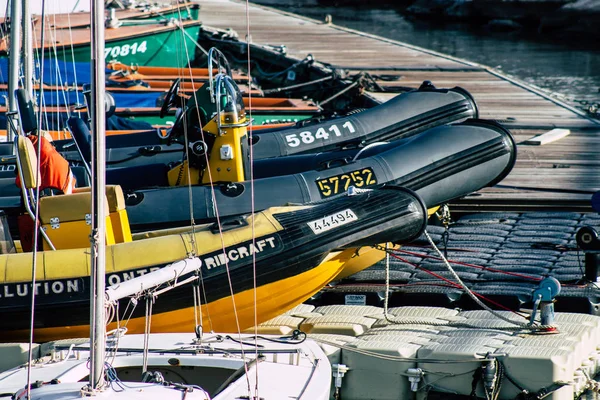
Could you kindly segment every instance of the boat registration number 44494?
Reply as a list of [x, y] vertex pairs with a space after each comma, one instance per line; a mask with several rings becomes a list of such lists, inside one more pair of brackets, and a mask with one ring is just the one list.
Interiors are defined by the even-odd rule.
[[372, 168], [369, 167], [347, 173], [316, 180], [317, 187], [322, 198], [327, 198], [340, 193], [347, 191], [350, 186], [354, 186], [358, 188], [363, 188], [377, 184], [377, 179]]
[[354, 212], [350, 209], [346, 209], [344, 210], [307, 223], [308, 225], [315, 234], [319, 234], [330, 230], [349, 223], [358, 220], [358, 218]]

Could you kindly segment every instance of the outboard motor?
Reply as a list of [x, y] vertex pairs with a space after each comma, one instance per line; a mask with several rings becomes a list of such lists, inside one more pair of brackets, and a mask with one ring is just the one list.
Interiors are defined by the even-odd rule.
[[246, 115], [244, 103], [240, 90], [231, 77], [225, 74], [219, 74], [215, 79], [215, 91], [212, 99], [216, 107], [216, 113], [210, 122], [203, 127], [203, 132], [211, 134], [216, 138], [209, 152], [209, 164], [210, 174], [204, 174], [202, 180], [203, 185], [213, 182], [235, 182], [244, 181], [250, 170], [250, 165], [247, 132], [249, 121]]
[[[245, 180], [250, 171], [249, 148], [247, 136], [247, 128], [249, 121], [246, 115], [244, 101], [238, 86], [228, 74], [218, 74], [211, 85], [206, 84], [195, 93], [186, 106], [184, 113], [174, 125], [179, 126], [185, 123], [187, 130], [188, 159], [172, 169], [169, 173], [169, 180], [171, 187], [189, 183], [195, 184], [206, 184], [220, 182], [237, 182]], [[191, 180], [187, 177], [188, 169]]]

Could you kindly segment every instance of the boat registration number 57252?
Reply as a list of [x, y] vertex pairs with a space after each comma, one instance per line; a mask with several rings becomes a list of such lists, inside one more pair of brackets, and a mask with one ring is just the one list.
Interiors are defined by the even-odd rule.
[[335, 214], [332, 214], [316, 220], [307, 223], [308, 225], [315, 234], [319, 234], [349, 223], [358, 220], [358, 218], [354, 212], [350, 209], [346, 209]]
[[326, 198], [343, 192], [347, 191], [350, 186], [354, 186], [358, 188], [363, 188], [377, 184], [377, 179], [373, 170], [369, 167], [362, 169], [317, 180], [316, 181], [317, 187], [322, 198]]

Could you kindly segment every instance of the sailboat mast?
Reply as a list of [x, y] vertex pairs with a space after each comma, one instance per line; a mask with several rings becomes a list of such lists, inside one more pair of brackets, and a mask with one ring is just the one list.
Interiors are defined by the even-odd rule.
[[104, 202], [105, 190], [105, 78], [104, 51], [105, 45], [104, 22], [104, 0], [91, 0], [91, 81], [92, 102], [91, 106], [92, 162], [92, 235], [91, 258], [91, 307], [90, 324], [91, 328], [90, 337], [92, 349], [92, 353], [90, 376], [90, 386], [92, 390], [102, 388], [104, 381], [105, 329], [104, 305], [105, 285], [105, 265], [106, 211]]
[[[24, 78], [24, 88], [29, 94], [30, 98], [34, 98], [33, 95], [33, 39], [31, 34], [32, 28], [31, 13], [30, 0], [22, 0], [22, 10], [23, 14], [22, 19], [22, 43]], [[41, 15], [44, 15], [43, 11]]]
[[[10, 118], [16, 118], [17, 107], [14, 95], [15, 90], [18, 88], [20, 60], [21, 30], [21, 0], [12, 0], [11, 8], [10, 35], [10, 58], [8, 88], [8, 111], [15, 114]], [[16, 133], [13, 129], [13, 125], [16, 126], [16, 124], [7, 124], [8, 130], [7, 135], [8, 135], [7, 139], [11, 142]]]

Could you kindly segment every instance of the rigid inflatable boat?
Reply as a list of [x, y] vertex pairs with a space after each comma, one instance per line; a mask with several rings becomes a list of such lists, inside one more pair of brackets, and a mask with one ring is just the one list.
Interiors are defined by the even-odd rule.
[[[230, 79], [225, 75], [218, 75], [215, 96], [227, 100], [222, 109], [219, 101], [214, 119], [204, 125], [202, 132], [204, 140], [190, 143], [188, 159], [168, 171], [159, 165], [157, 169], [141, 168], [134, 175], [131, 169], [109, 171], [108, 183], [117, 183], [126, 188], [157, 185], [162, 187], [126, 190], [126, 198], [130, 223], [134, 231], [164, 228], [187, 225], [191, 214], [198, 221], [212, 221], [218, 216], [235, 216], [250, 212], [253, 206], [257, 210], [289, 203], [305, 203], [338, 196], [351, 186], [363, 188], [386, 184], [404, 184], [420, 192], [429, 208], [465, 195], [488, 185], [493, 185], [509, 173], [515, 160], [516, 146], [509, 132], [497, 124], [481, 121], [438, 127], [386, 145], [363, 147], [350, 156], [344, 152], [332, 152], [328, 155], [288, 156], [292, 162], [283, 162], [275, 158], [262, 160], [266, 163], [258, 169], [262, 175], [255, 176], [253, 182], [246, 181], [251, 175], [246, 127], [248, 120]], [[13, 195], [2, 199], [4, 208], [20, 208], [20, 198]], [[304, 172], [294, 173], [302, 166]]]
[[[328, 118], [316, 118], [300, 121], [289, 127], [268, 129], [254, 132], [250, 143], [254, 159], [261, 159], [334, 150], [349, 146], [410, 137], [433, 127], [477, 117], [477, 107], [471, 95], [462, 88], [437, 89], [430, 84], [424, 84], [419, 89], [401, 94], [378, 106], [347, 115]], [[204, 135], [205, 126], [217, 114], [210, 96], [208, 84], [197, 91], [196, 96], [189, 101], [166, 138], [153, 132], [149, 134], [122, 135], [107, 138], [107, 166], [122, 167], [153, 163], [175, 162], [181, 154], [173, 150], [182, 150], [186, 135], [191, 148], [210, 146], [210, 137]], [[240, 103], [242, 98], [234, 81], [226, 80], [225, 87], [229, 101], [239, 104], [239, 110], [245, 112]], [[57, 143], [57, 147], [69, 161], [81, 159], [78, 154], [65, 148], [63, 143]], [[83, 135], [80, 131], [85, 127], [70, 124], [75, 137]], [[172, 102], [172, 95], [168, 95], [164, 103], [167, 109]], [[174, 93], [175, 87], [168, 93]], [[171, 153], [165, 157], [164, 152]]]
[[[202, 264], [198, 286], [205, 321], [210, 320], [210, 331], [237, 331], [234, 303], [240, 330], [254, 325], [254, 304], [258, 306], [258, 323], [271, 318], [307, 299], [335, 277], [356, 251], [356, 246], [371, 245], [384, 241], [407, 242], [421, 234], [426, 224], [427, 208], [413, 191], [397, 187], [388, 187], [306, 205], [271, 208], [253, 215], [245, 215], [233, 220], [221, 219], [220, 223], [130, 235], [126, 210], [119, 186], [107, 189], [107, 204], [110, 214], [107, 220], [106, 284], [112, 285], [191, 256], [198, 257]], [[42, 197], [39, 205], [40, 223], [47, 233], [44, 246], [51, 242], [58, 249], [38, 252], [37, 282], [32, 286], [30, 253], [1, 254], [0, 311], [4, 321], [0, 327], [0, 340], [27, 340], [32, 287], [36, 295], [35, 318], [35, 341], [45, 341], [68, 336], [85, 335], [89, 327], [89, 250], [85, 214], [89, 212], [89, 193]], [[194, 300], [191, 286], [181, 286], [161, 295], [164, 299], [153, 306], [152, 332], [169, 332], [194, 329]], [[128, 325], [129, 331], [144, 332], [144, 306], [134, 309]], [[350, 249], [331, 253], [340, 247]]]
[[[462, 88], [438, 89], [426, 82], [419, 89], [401, 94], [378, 106], [343, 116], [323, 117], [305, 120], [288, 127], [268, 129], [253, 132], [251, 143], [254, 160], [332, 150], [375, 142], [410, 137], [433, 127], [477, 117], [477, 107], [471, 95]], [[217, 112], [210, 94], [210, 84], [201, 87], [180, 113], [178, 118], [168, 135], [156, 130], [132, 134], [107, 136], [107, 167], [111, 168], [157, 164], [168, 165], [180, 161], [186, 140], [192, 150], [210, 146], [212, 138], [204, 132], [204, 127]], [[235, 82], [226, 78], [224, 90], [229, 101], [239, 106], [238, 120], [245, 117], [240, 113], [246, 113], [244, 101]], [[76, 163], [82, 160], [71, 140], [55, 140], [55, 146], [67, 160]], [[81, 147], [85, 148], [89, 132], [83, 122], [75, 119], [68, 122], [73, 134], [78, 139]], [[38, 128], [33, 107], [29, 107], [30, 123], [26, 123], [26, 134]], [[163, 104], [165, 114], [172, 105], [177, 88], [172, 87]], [[10, 143], [1, 143], [0, 154], [12, 154]], [[27, 109], [30, 101], [25, 97], [18, 102], [20, 108]]]
[[[498, 124], [486, 121], [473, 120], [459, 124], [434, 128], [411, 138], [369, 148], [350, 157], [341, 153], [339, 158], [331, 158], [320, 162], [322, 155], [305, 157], [311, 159], [315, 169], [294, 174], [268, 177], [247, 181], [227, 180], [228, 183], [210, 185], [178, 186], [127, 191], [127, 204], [130, 221], [134, 229], [144, 229], [150, 227], [166, 227], [184, 223], [190, 214], [190, 204], [193, 203], [193, 216], [198, 220], [211, 220], [218, 216], [231, 216], [248, 212], [253, 206], [257, 211], [270, 206], [291, 203], [302, 203], [335, 197], [345, 192], [349, 187], [368, 188], [384, 184], [399, 184], [411, 188], [421, 195], [429, 208], [469, 194], [487, 186], [492, 186], [504, 178], [512, 170], [516, 157], [516, 145], [509, 132]], [[295, 159], [280, 160], [280, 164], [265, 164], [264, 168], [295, 168]]]

